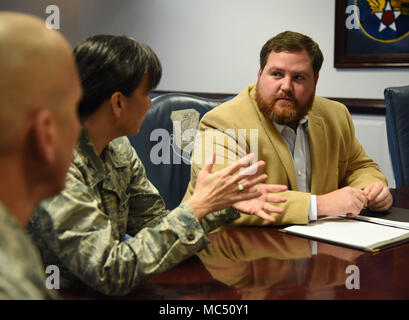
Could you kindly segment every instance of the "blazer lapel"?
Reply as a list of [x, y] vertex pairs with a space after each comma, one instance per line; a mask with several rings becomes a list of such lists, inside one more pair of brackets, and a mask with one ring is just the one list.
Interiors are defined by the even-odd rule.
[[322, 194], [325, 189], [326, 182], [328, 177], [324, 173], [328, 173], [329, 149], [328, 140], [327, 136], [327, 132], [325, 129], [325, 124], [322, 118], [313, 114], [311, 111], [308, 116], [308, 136], [310, 148], [311, 162], [311, 193], [316, 195]]
[[279, 133], [273, 124], [264, 117], [259, 110], [257, 106], [254, 106], [257, 112], [261, 125], [262, 129], [266, 135], [270, 144], [275, 150], [281, 164], [284, 168], [286, 172], [289, 179], [290, 190], [298, 191], [298, 186], [294, 167], [292, 157], [289, 151], [287, 146]]

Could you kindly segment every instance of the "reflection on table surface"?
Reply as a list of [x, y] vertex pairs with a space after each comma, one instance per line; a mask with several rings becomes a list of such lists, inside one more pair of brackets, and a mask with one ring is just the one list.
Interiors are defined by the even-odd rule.
[[242, 299], [269, 299], [292, 298], [303, 299], [309, 297], [318, 298], [324, 293], [331, 298], [333, 294], [332, 288], [339, 286], [344, 286], [348, 275], [345, 271], [348, 266], [356, 264], [356, 259], [365, 252], [347, 249], [336, 250], [339, 248], [323, 243], [317, 243], [317, 250], [314, 249], [315, 243], [306, 239], [286, 235], [270, 229], [242, 229], [236, 228], [217, 233], [212, 236], [212, 243], [198, 255], [213, 278], [238, 290]]
[[[210, 235], [211, 243], [197, 255], [188, 259], [172, 269], [155, 276], [126, 296], [115, 299], [186, 299], [190, 300], [229, 299], [409, 299], [409, 244], [400, 245], [374, 254], [289, 235], [279, 231], [278, 228], [238, 227], [224, 229]], [[113, 299], [90, 291], [63, 293], [64, 299]], [[409, 188], [402, 188], [393, 192], [396, 206], [409, 208]], [[347, 273], [348, 266], [354, 266], [352, 272]]]

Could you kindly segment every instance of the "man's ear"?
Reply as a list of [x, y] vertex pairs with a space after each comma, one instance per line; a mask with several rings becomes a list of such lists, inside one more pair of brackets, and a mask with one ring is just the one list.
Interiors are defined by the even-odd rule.
[[315, 84], [316, 86], [319, 78], [319, 74], [318, 72], [315, 76]]
[[120, 92], [116, 92], [111, 96], [110, 100], [111, 104], [111, 108], [113, 113], [116, 118], [120, 118], [122, 112], [126, 103], [123, 94]]
[[48, 165], [54, 163], [56, 158], [57, 146], [58, 141], [55, 118], [50, 109], [41, 109], [35, 113], [33, 121], [32, 130], [32, 140], [34, 151], [38, 156], [40, 161], [44, 162]]
[[257, 77], [258, 79], [259, 80], [261, 76], [262, 72], [261, 66], [258, 71]]

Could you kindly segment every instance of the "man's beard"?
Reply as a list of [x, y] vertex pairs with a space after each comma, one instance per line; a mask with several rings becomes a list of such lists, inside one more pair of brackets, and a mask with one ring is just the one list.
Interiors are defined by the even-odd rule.
[[[259, 94], [257, 85], [256, 92], [256, 100], [259, 108], [262, 114], [267, 118], [279, 124], [286, 125], [298, 125], [298, 122], [311, 110], [313, 101], [315, 96], [315, 89], [314, 91], [305, 104], [300, 104], [292, 95], [288, 95], [284, 93], [279, 93], [274, 95], [273, 99], [269, 102], [263, 99]], [[282, 99], [288, 99], [286, 100], [280, 100]]]

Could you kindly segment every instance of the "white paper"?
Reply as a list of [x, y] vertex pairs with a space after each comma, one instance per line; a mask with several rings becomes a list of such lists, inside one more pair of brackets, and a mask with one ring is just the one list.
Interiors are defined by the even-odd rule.
[[354, 218], [357, 219], [370, 222], [384, 225], [388, 226], [392, 226], [395, 227], [409, 230], [409, 223], [407, 222], [403, 222], [395, 221], [379, 218], [363, 216], [362, 216], [359, 215]]
[[356, 220], [333, 217], [323, 218], [307, 225], [296, 225], [285, 228], [284, 230], [288, 231], [309, 237], [345, 244], [360, 248], [366, 248], [381, 242], [388, 241], [398, 238], [406, 234], [409, 234], [408, 230], [371, 223]]

